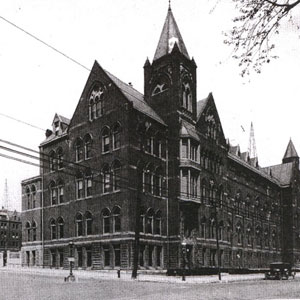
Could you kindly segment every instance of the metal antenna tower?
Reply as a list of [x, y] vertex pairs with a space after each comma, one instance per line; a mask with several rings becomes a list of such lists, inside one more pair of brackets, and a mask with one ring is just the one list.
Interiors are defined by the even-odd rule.
[[251, 121], [250, 133], [248, 149], [249, 154], [250, 158], [257, 158], [257, 154], [255, 138], [254, 133], [253, 123]]
[[7, 179], [5, 179], [4, 195], [3, 204], [3, 208], [8, 210], [9, 202], [9, 197], [8, 188]]

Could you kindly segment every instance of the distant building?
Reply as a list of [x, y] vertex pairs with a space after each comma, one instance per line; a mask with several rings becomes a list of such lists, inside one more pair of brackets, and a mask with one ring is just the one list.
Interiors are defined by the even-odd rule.
[[2, 253], [3, 260], [3, 264], [6, 265], [7, 255], [8, 251], [14, 252], [15, 251], [20, 251], [21, 247], [22, 237], [22, 231], [21, 224], [20, 213], [15, 211], [9, 211], [3, 208], [0, 211], [0, 253]]
[[217, 255], [217, 241], [220, 249], [220, 263], [223, 268], [259, 268], [267, 266], [270, 262], [283, 259], [295, 263], [300, 260], [299, 229], [300, 224], [299, 215], [300, 200], [299, 193], [299, 158], [291, 140], [281, 165], [260, 168], [257, 157], [252, 157], [246, 152], [241, 153], [239, 146], [232, 146], [225, 139], [217, 109], [212, 94], [202, 101], [196, 101], [196, 62], [190, 58], [171, 10], [169, 9], [152, 64], [147, 58], [144, 68], [145, 87], [143, 95], [108, 72], [95, 62], [71, 120], [56, 114], [52, 124], [52, 130], [47, 130], [45, 139], [40, 146], [41, 167], [39, 176], [24, 180], [22, 184], [22, 216], [23, 234], [22, 257], [23, 265], [34, 265], [67, 268], [70, 249], [70, 242], [74, 242], [75, 268], [112, 269], [116, 268], [129, 269], [133, 266], [135, 233], [139, 231], [139, 267], [149, 269], [173, 269], [183, 267], [183, 255], [189, 268], [216, 267], [218, 262]]

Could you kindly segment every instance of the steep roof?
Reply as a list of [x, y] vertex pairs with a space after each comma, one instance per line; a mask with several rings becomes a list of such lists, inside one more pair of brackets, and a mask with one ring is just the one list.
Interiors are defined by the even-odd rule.
[[115, 84], [126, 97], [130, 102], [132, 102], [134, 108], [139, 111], [149, 116], [160, 123], [164, 125], [166, 125], [165, 123], [153, 109], [145, 102], [143, 94], [142, 94], [136, 90], [131, 86], [125, 83], [110, 73], [108, 71], [104, 70], [109, 77]]
[[298, 157], [298, 155], [294, 145], [291, 139], [290, 140], [285, 153], [283, 159], [290, 158]]
[[195, 130], [195, 126], [194, 126], [188, 122], [184, 120], [182, 120], [182, 123], [180, 132], [180, 136], [188, 136], [193, 138], [198, 141], [200, 140], [197, 131]]
[[70, 123], [70, 119], [67, 118], [61, 115], [57, 114], [57, 116], [60, 120], [61, 122], [67, 125], [71, 124]]
[[208, 101], [209, 97], [209, 95], [207, 98], [200, 100], [197, 102], [197, 118], [198, 120], [201, 115]]
[[275, 178], [279, 181], [281, 185], [289, 185], [291, 182], [292, 177], [293, 173], [293, 163], [291, 162], [283, 164], [281, 164], [262, 168], [262, 170], [270, 176], [274, 177]]
[[172, 51], [175, 44], [177, 44], [179, 51], [185, 56], [189, 59], [189, 56], [183, 40], [176, 22], [172, 12], [171, 8], [169, 7], [168, 11], [162, 31], [160, 37], [156, 51], [154, 57], [154, 61], [163, 56], [168, 54]]

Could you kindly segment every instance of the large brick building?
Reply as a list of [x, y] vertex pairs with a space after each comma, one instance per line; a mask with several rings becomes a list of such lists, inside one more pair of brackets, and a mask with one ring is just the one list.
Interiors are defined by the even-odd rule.
[[300, 257], [299, 246], [299, 159], [291, 140], [280, 165], [263, 168], [259, 167], [257, 157], [251, 157], [247, 152], [241, 153], [239, 147], [232, 147], [225, 138], [212, 94], [202, 101], [197, 101], [196, 62], [190, 58], [170, 8], [169, 9], [152, 64], [147, 58], [144, 68], [144, 95], [106, 71], [95, 61], [71, 121], [56, 113], [52, 125], [52, 130], [47, 130], [46, 138], [40, 145], [40, 175], [22, 182], [23, 199], [22, 204], [23, 239], [22, 256], [24, 265], [67, 267], [71, 241], [75, 244], [75, 268], [111, 269], [118, 268], [130, 269], [133, 265], [135, 232], [139, 232], [139, 268], [169, 269], [181, 267], [184, 246], [187, 265], [192, 268], [217, 266], [217, 243], [220, 250], [220, 265], [225, 268], [260, 268], [275, 260], [298, 261]]

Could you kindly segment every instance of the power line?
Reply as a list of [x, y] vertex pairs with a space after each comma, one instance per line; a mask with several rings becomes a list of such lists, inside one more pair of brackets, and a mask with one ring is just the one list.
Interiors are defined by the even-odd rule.
[[26, 34], [32, 38], [43, 44], [49, 48], [63, 56], [71, 61], [76, 64], [80, 66], [88, 71], [92, 71], [91, 70], [76, 60], [72, 58], [66, 54], [54, 47], [47, 43], [42, 40], [24, 29], [12, 22], [2, 16], [0, 16], [0, 18], [9, 24]]
[[7, 118], [15, 121], [29, 126], [40, 130], [45, 131], [45, 130], [40, 127], [37, 126], [21, 120], [5, 114], [1, 113], [0, 114], [0, 115], [5, 117]]

